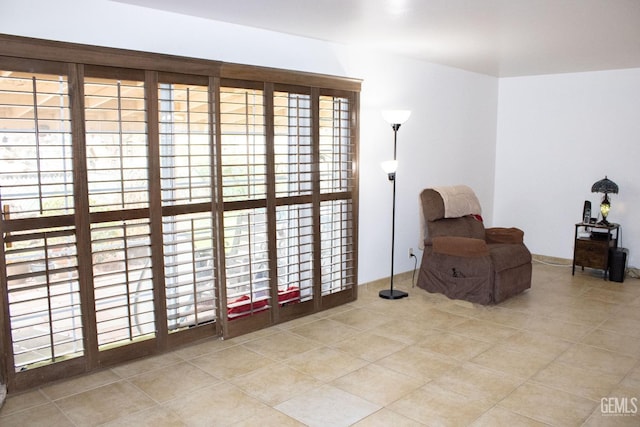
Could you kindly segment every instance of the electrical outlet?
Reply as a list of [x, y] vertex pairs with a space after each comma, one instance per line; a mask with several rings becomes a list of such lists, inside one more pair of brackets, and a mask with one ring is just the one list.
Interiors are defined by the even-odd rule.
[[409, 248], [408, 253], [408, 257], [410, 258], [414, 256], [413, 248]]

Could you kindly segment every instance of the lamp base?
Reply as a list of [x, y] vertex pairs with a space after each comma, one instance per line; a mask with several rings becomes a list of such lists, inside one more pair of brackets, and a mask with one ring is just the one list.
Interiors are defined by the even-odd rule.
[[612, 224], [608, 222], [606, 218], [604, 218], [599, 222], [598, 221], [597, 225], [607, 226], [607, 227], [611, 225]]
[[379, 292], [379, 297], [386, 299], [400, 299], [408, 296], [407, 292], [397, 290], [387, 289], [388, 290], [383, 290]]

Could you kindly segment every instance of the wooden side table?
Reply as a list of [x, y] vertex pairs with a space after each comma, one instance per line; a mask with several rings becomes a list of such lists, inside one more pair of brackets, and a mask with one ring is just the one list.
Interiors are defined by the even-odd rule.
[[[604, 270], [603, 277], [606, 281], [608, 277], [609, 257], [609, 249], [617, 247], [620, 229], [620, 225], [612, 223], [606, 225], [600, 224], [579, 223], [575, 224], [574, 249], [572, 275], [574, 275], [576, 265], [581, 266], [583, 271], [585, 267]], [[581, 228], [584, 228], [586, 234], [579, 233]]]

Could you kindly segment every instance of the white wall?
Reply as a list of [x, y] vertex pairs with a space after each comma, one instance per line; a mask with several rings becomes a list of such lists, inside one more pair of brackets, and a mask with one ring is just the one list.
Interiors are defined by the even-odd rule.
[[393, 156], [393, 132], [382, 119], [381, 110], [389, 108], [407, 108], [413, 111], [411, 118], [400, 130], [398, 136], [398, 181], [395, 273], [414, 268], [406, 253], [409, 247], [417, 249], [419, 228], [417, 199], [419, 191], [426, 186], [466, 183], [475, 189], [483, 205], [485, 219], [491, 223], [494, 177], [498, 79], [491, 77], [428, 63], [395, 57], [379, 52], [334, 44], [100, 0], [89, 1], [79, 0], [24, 0], [3, 5], [0, 20], [0, 30], [8, 34], [188, 56], [232, 62], [354, 77], [364, 79], [361, 92], [360, 203], [359, 279], [361, 283], [388, 276], [390, 271], [391, 186], [378, 164]]
[[153, 52], [224, 61], [228, 62], [327, 73], [341, 74], [342, 68], [335, 55], [336, 46], [332, 44], [298, 37], [220, 22], [103, 0], [33, 0], [3, 1], [0, 7], [0, 32], [31, 37]]
[[408, 257], [408, 248], [413, 248], [420, 261], [418, 195], [423, 188], [437, 185], [468, 184], [475, 189], [482, 203], [485, 220], [491, 223], [494, 178], [497, 101], [497, 78], [413, 60], [373, 52], [354, 49], [350, 54], [348, 73], [363, 79], [361, 98], [360, 177], [360, 283], [389, 276], [392, 203], [392, 186], [380, 166], [381, 161], [393, 159], [393, 132], [390, 125], [382, 120], [381, 111], [388, 108], [404, 108], [412, 110], [411, 118], [398, 130], [398, 154], [395, 255], [395, 273], [411, 270], [414, 264]]
[[495, 197], [495, 222], [503, 224], [514, 224], [525, 230], [525, 240], [533, 253], [564, 258], [573, 258], [574, 223], [580, 222], [584, 200], [590, 200], [595, 211], [599, 209], [601, 195], [589, 192], [592, 184], [606, 175], [619, 186], [620, 193], [611, 197], [610, 221], [620, 223], [622, 227], [622, 246], [629, 248], [629, 266], [640, 266], [640, 222], [636, 219], [640, 205], [640, 69], [621, 70], [500, 79]]

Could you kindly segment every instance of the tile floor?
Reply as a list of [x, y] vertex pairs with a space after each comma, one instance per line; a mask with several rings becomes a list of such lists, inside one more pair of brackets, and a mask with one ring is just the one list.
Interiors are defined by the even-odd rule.
[[640, 394], [640, 280], [627, 278], [624, 283], [606, 282], [592, 272], [579, 270], [573, 278], [569, 268], [535, 264], [532, 290], [492, 308], [454, 301], [411, 287], [410, 279], [396, 280], [396, 287], [409, 291], [410, 297], [396, 302], [380, 299], [377, 294], [388, 282], [362, 285], [357, 302], [231, 340], [208, 340], [176, 351], [46, 386], [18, 395], [10, 395], [0, 413], [1, 426], [257, 426], [547, 426], [640, 426]]

